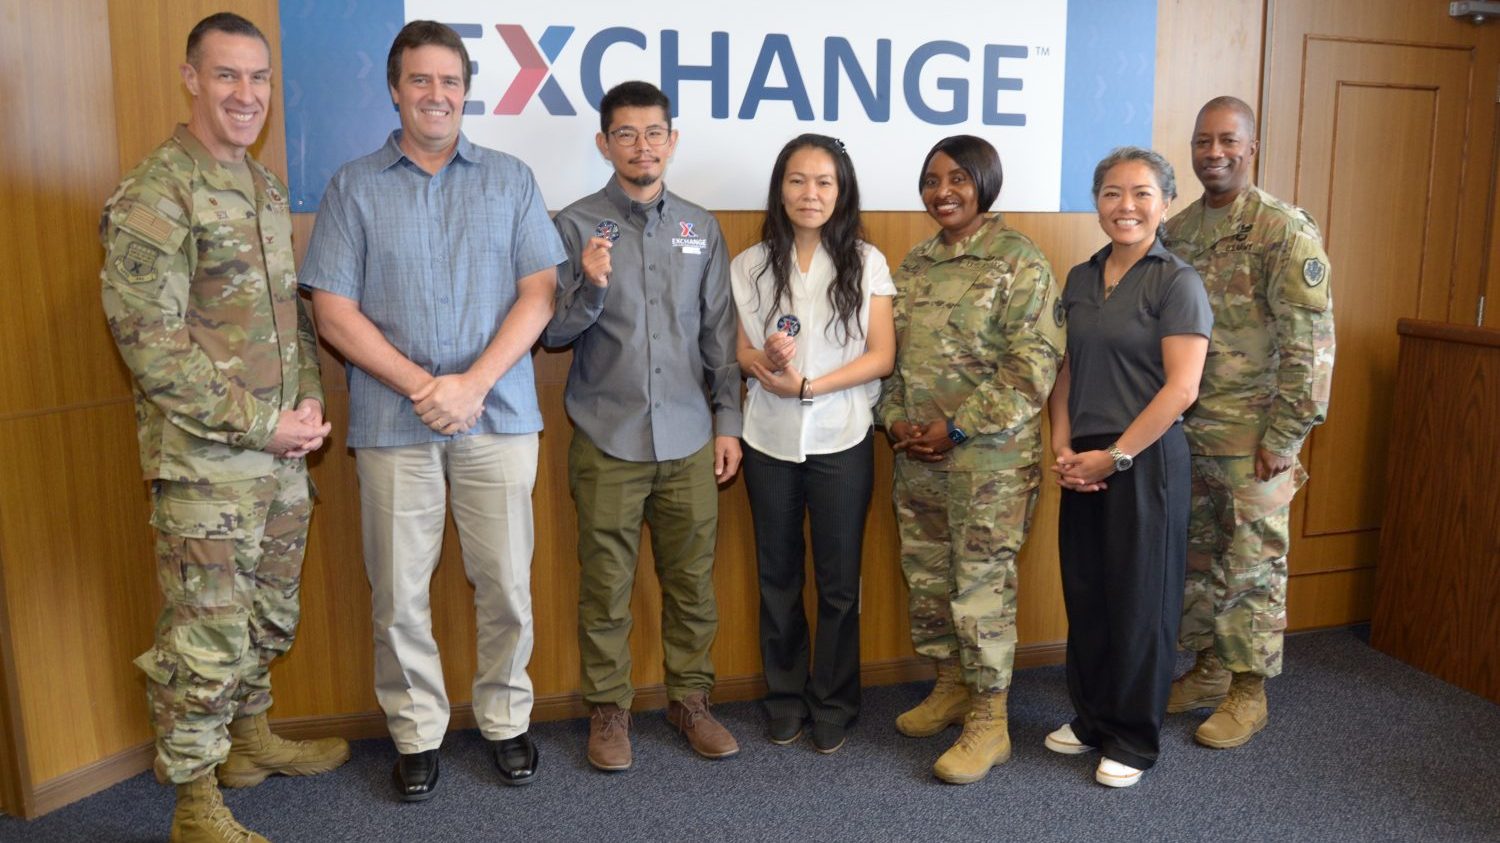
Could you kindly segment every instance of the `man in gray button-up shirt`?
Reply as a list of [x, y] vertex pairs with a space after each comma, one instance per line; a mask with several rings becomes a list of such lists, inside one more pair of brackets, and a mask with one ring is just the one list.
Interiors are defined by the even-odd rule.
[[708, 713], [707, 696], [715, 678], [708, 652], [718, 625], [711, 573], [717, 524], [717, 484], [731, 480], [740, 462], [740, 378], [735, 356], [736, 324], [721, 233], [713, 214], [666, 191], [661, 179], [677, 143], [666, 96], [644, 81], [618, 85], [602, 99], [598, 148], [616, 170], [604, 188], [564, 209], [554, 220], [570, 259], [560, 271], [557, 310], [543, 337], [548, 346], [574, 345], [566, 392], [566, 408], [576, 427], [569, 457], [569, 476], [580, 525], [580, 639], [583, 697], [593, 708], [588, 758], [603, 770], [624, 770], [632, 764], [629, 741], [631, 596], [642, 519], [650, 523], [654, 555], [663, 593], [663, 640], [669, 719], [704, 757], [722, 758], [739, 751], [734, 738]]

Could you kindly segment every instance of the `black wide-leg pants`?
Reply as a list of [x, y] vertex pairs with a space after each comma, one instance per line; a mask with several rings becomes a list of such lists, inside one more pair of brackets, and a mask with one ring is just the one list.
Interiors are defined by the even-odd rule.
[[[1070, 723], [1078, 740], [1101, 749], [1104, 756], [1138, 769], [1151, 768], [1159, 755], [1159, 735], [1176, 663], [1176, 643], [1183, 597], [1190, 490], [1190, 456], [1180, 424], [1175, 424], [1154, 444], [1137, 456], [1131, 469], [1108, 476], [1106, 490], [1089, 493], [1063, 491], [1059, 521], [1059, 540], [1064, 598], [1069, 625], [1066, 676], [1076, 718]], [[1072, 441], [1075, 452], [1109, 448], [1118, 436], [1087, 436]]]
[[[818, 721], [846, 726], [857, 714], [860, 697], [859, 601], [862, 540], [873, 483], [873, 436], [868, 434], [860, 444], [839, 453], [810, 455], [801, 463], [779, 460], [744, 445], [744, 472], [756, 540], [760, 593], [759, 636], [768, 691], [764, 704], [771, 717], [809, 716]], [[817, 601], [817, 626], [809, 671], [809, 631], [803, 604], [805, 573], [804, 513], [810, 522]]]

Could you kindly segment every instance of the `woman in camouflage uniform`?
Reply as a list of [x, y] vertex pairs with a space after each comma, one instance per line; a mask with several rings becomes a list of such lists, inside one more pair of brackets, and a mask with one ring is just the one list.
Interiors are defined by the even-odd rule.
[[1046, 258], [1028, 238], [989, 212], [1003, 184], [1000, 160], [992, 145], [976, 136], [960, 135], [941, 140], [924, 159], [919, 181], [923, 204], [942, 230], [913, 248], [894, 274], [897, 362], [882, 397], [881, 419], [897, 452], [894, 495], [901, 541], [901, 564], [909, 588], [911, 633], [916, 652], [936, 660], [938, 680], [927, 698], [897, 719], [898, 730], [914, 738], [937, 734], [950, 724], [963, 723], [962, 736], [934, 763], [933, 774], [951, 783], [974, 783], [1011, 755], [1006, 706], [1016, 639], [1016, 562], [1038, 497], [1042, 406], [1053, 385], [1065, 345], [1058, 288]]

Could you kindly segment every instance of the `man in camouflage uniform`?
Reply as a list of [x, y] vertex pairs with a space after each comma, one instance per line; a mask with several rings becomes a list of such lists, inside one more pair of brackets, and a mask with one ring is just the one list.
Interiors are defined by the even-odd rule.
[[916, 652], [937, 660], [938, 680], [928, 698], [896, 720], [900, 732], [922, 738], [962, 721], [964, 734], [934, 765], [934, 775], [953, 783], [975, 782], [1011, 754], [1005, 710], [1016, 642], [1016, 562], [1034, 511], [1040, 485], [1041, 410], [1053, 386], [1066, 342], [1058, 289], [1048, 263], [1036, 245], [995, 216], [958, 243], [944, 243], [941, 233], [915, 247], [892, 276], [898, 290], [894, 305], [898, 347], [896, 368], [886, 382], [878, 414], [894, 445], [908, 457], [896, 461], [894, 497], [901, 540], [901, 563], [909, 587], [911, 635]]
[[321, 446], [330, 426], [324, 422], [315, 336], [297, 293], [286, 188], [277, 177], [245, 153], [264, 127], [270, 88], [270, 50], [257, 27], [237, 15], [219, 14], [201, 21], [190, 34], [182, 77], [193, 99], [190, 121], [126, 175], [103, 209], [102, 299], [110, 328], [133, 379], [142, 466], [153, 492], [158, 578], [165, 600], [152, 649], [135, 660], [148, 677], [148, 696], [157, 738], [157, 778], [178, 785], [171, 840], [263, 840], [236, 823], [222, 802], [214, 777], [227, 786], [251, 786], [273, 773], [300, 775], [333, 769], [349, 757], [345, 741], [288, 742], [269, 733], [264, 712], [271, 704], [269, 664], [291, 646], [297, 626], [300, 572], [312, 503], [304, 456]]
[[1251, 184], [1257, 144], [1253, 111], [1239, 99], [1221, 96], [1204, 105], [1198, 116], [1192, 141], [1193, 167], [1205, 194], [1167, 223], [1167, 246], [1200, 271], [1216, 318], [1197, 403], [1184, 419], [1192, 455], [1192, 503], [1181, 646], [1196, 653], [1196, 665], [1173, 684], [1167, 710], [1175, 713], [1216, 705], [1215, 713], [1196, 730], [1195, 739], [1213, 748], [1242, 746], [1268, 722], [1264, 680], [1281, 673], [1286, 600], [1290, 502], [1307, 477], [1296, 456], [1311, 428], [1325, 419], [1334, 359], [1334, 338], [1329, 265], [1315, 222], [1302, 210], [1278, 200]]

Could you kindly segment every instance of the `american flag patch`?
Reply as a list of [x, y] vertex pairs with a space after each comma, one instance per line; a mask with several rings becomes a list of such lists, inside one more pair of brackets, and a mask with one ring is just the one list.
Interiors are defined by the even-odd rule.
[[146, 238], [164, 246], [176, 227], [174, 223], [150, 209], [137, 203], [131, 209], [122, 225]]

